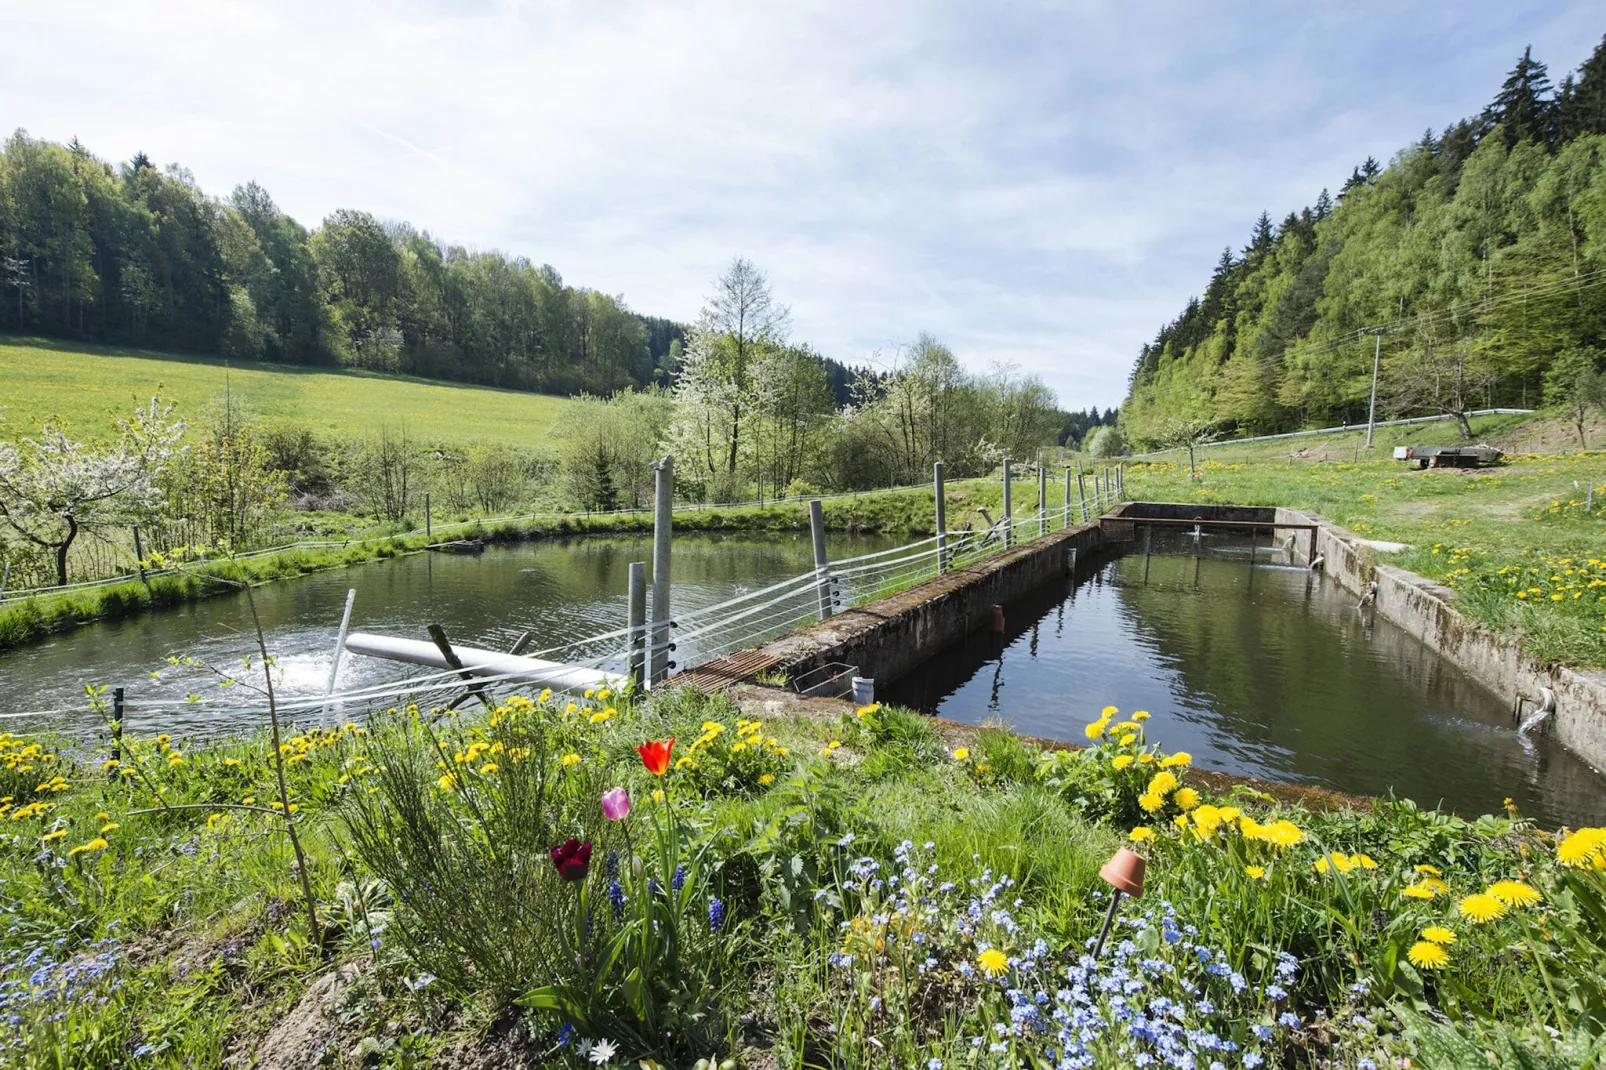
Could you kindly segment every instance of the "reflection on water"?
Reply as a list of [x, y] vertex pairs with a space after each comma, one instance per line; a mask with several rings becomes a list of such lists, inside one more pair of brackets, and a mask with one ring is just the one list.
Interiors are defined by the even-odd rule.
[[[532, 652], [624, 627], [628, 563], [652, 559], [649, 536], [542, 541], [488, 549], [480, 556], [424, 554], [319, 574], [255, 589], [256, 604], [287, 695], [321, 695], [327, 683], [347, 588], [357, 589], [351, 629], [424, 639], [426, 624], [438, 621], [455, 642], [506, 650], [526, 629], [532, 633]], [[0, 713], [84, 707], [84, 684], [124, 685], [131, 700], [202, 693], [209, 699], [256, 703], [257, 697], [237, 687], [225, 693], [205, 674], [167, 669], [167, 656], [182, 653], [228, 670], [237, 670], [242, 656], [255, 651], [244, 595], [228, 595], [123, 621], [93, 625], [0, 655]], [[673, 559], [673, 610], [678, 615], [813, 570], [813, 556], [808, 534], [714, 535], [693, 533], [675, 537]], [[130, 730], [248, 727], [257, 721], [176, 705], [177, 713], [128, 715]], [[342, 689], [397, 679], [408, 667], [371, 658], [349, 657], [342, 661], [339, 684]], [[826, 544], [832, 559], [883, 549], [905, 540], [879, 536], [831, 535]], [[54, 723], [79, 730], [98, 728], [99, 720], [86, 712]], [[673, 656], [684, 666], [696, 661], [695, 643], [682, 645]], [[16, 731], [39, 726], [31, 719], [0, 721], [0, 728]]]
[[[1243, 548], [1192, 554], [1134, 554], [1106, 561], [1074, 585], [1060, 582], [1009, 608], [1010, 629], [1002, 639], [983, 632], [936, 656], [879, 695], [967, 723], [999, 718], [1028, 735], [1073, 740], [1104, 705], [1149, 710], [1148, 737], [1170, 750], [1188, 750], [1202, 767], [1286, 782], [1317, 784], [1358, 795], [1398, 795], [1469, 814], [1496, 811], [1508, 795], [1529, 815], [1552, 824], [1606, 821], [1606, 779], [1549, 739], [1518, 740], [1508, 704], [1485, 690], [1415, 639], [1383, 619], [1370, 623], [1354, 609], [1356, 597], [1302, 569], [1268, 565], [1264, 546], [1252, 571]], [[1167, 540], [1172, 551], [1191, 549], [1191, 541]]]

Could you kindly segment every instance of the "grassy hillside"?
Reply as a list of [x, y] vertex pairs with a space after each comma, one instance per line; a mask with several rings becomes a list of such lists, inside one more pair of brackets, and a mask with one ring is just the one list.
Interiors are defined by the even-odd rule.
[[90, 346], [0, 335], [0, 402], [6, 422], [0, 432], [9, 437], [35, 430], [47, 419], [55, 419], [76, 436], [91, 438], [107, 433], [110, 415], [122, 415], [156, 391], [189, 419], [224, 390], [226, 374], [233, 390], [254, 411], [271, 420], [290, 420], [324, 434], [356, 435], [381, 425], [404, 426], [414, 439], [435, 443], [495, 443], [529, 448], [547, 441], [564, 405], [563, 398], [361, 372], [233, 361], [110, 347]]

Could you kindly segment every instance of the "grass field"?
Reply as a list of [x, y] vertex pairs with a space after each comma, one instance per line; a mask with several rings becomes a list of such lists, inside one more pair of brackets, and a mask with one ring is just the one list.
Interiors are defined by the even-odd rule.
[[495, 443], [532, 449], [547, 444], [565, 402], [559, 397], [361, 372], [245, 362], [0, 335], [0, 406], [4, 406], [0, 434], [11, 438], [37, 430], [41, 423], [52, 419], [74, 436], [91, 440], [108, 435], [112, 417], [128, 414], [136, 404], [158, 392], [186, 418], [194, 420], [205, 404], [225, 391], [225, 381], [250, 409], [268, 419], [291, 421], [321, 433], [355, 437], [384, 425], [404, 428], [421, 443]]

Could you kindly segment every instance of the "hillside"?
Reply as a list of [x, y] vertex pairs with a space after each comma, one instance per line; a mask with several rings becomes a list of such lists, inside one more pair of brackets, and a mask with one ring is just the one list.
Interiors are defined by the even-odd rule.
[[64, 343], [0, 335], [0, 402], [6, 422], [0, 433], [9, 438], [36, 430], [47, 419], [54, 419], [76, 436], [91, 439], [109, 433], [110, 417], [127, 415], [135, 404], [157, 392], [190, 419], [228, 386], [247, 408], [270, 421], [292, 421], [315, 432], [354, 438], [381, 426], [402, 427], [417, 441], [434, 444], [491, 443], [528, 448], [546, 444], [566, 402], [546, 395], [348, 370], [322, 369], [167, 354], [141, 350]]
[[1385, 168], [1370, 158], [1356, 168], [1334, 199], [1325, 189], [1312, 207], [1288, 214], [1279, 225], [1263, 212], [1242, 250], [1225, 249], [1202, 293], [1140, 350], [1122, 413], [1122, 428], [1140, 446], [1163, 438], [1173, 420], [1207, 420], [1225, 431], [1251, 435], [1365, 420], [1375, 355], [1380, 353], [1379, 416], [1561, 404], [1593, 377], [1597, 393], [1606, 337], [1606, 44], [1605, 39], [1579, 71], [1552, 89], [1547, 69], [1525, 52], [1487, 109], [1401, 149]]

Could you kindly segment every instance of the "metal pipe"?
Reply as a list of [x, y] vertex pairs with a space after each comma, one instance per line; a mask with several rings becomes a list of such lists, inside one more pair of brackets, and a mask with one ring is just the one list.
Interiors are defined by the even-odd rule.
[[621, 687], [628, 678], [620, 674], [454, 644], [449, 647], [461, 666], [453, 666], [434, 642], [405, 639], [361, 633], [350, 633], [345, 644], [348, 652], [431, 667], [440, 670], [454, 669], [466, 674], [489, 677], [507, 676], [560, 690], [577, 690], [602, 686]]
[[111, 758], [115, 761], [120, 760], [123, 731], [123, 721], [125, 713], [125, 688], [120, 686], [113, 689], [113, 719], [111, 723], [113, 742], [111, 753]]
[[[325, 697], [329, 697], [334, 692], [345, 646], [355, 597], [356, 589], [348, 589], [330, 672], [326, 686]], [[325, 709], [326, 714], [328, 709], [326, 704]]]
[[819, 616], [822, 621], [832, 615], [833, 611], [831, 592], [831, 584], [826, 553], [822, 503], [816, 498], [809, 501], [809, 512], [819, 604]]
[[1076, 476], [1080, 502], [1081, 520], [1084, 524], [1088, 522], [1089, 516], [1085, 480], [1085, 473], [1078, 468]]
[[667, 677], [669, 659], [672, 517], [674, 481], [672, 455], [667, 455], [651, 468], [655, 471], [655, 502], [651, 620], [651, 635], [648, 678], [649, 686], [657, 685]]
[[1046, 502], [1046, 467], [1039, 461], [1038, 468], [1038, 490], [1039, 538], [1047, 533]]
[[432, 505], [430, 492], [425, 491], [425, 523], [426, 539], [432, 541]]
[[937, 573], [941, 575], [947, 571], [947, 549], [944, 471], [944, 463], [938, 460], [934, 465], [934, 490], [937, 562]]
[[1009, 459], [1005, 458], [1003, 462], [1003, 492], [1002, 519], [1004, 543], [1006, 549], [1010, 548], [1013, 544], [1011, 492], [1011, 464]]
[[632, 562], [628, 564], [627, 577], [628, 677], [633, 685], [639, 687], [645, 683], [646, 597], [645, 562]]

